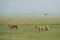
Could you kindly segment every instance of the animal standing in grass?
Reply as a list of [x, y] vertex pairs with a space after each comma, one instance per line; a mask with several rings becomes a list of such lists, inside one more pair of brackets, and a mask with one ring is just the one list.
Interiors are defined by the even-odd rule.
[[10, 25], [9, 24], [7, 25], [11, 28], [9, 29], [15, 29], [13, 28], [18, 29], [18, 26], [16, 25], [12, 25], [14, 24]]
[[37, 26], [39, 25], [35, 26], [35, 28], [36, 28], [40, 31], [46, 31], [44, 30], [48, 31], [49, 30], [49, 26]]

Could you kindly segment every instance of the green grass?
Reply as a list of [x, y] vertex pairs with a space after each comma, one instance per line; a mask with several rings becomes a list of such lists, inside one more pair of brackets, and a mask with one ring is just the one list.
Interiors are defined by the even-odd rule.
[[[3, 18], [3, 19], [0, 19], [0, 40], [60, 40], [60, 19], [55, 19], [55, 18], [53, 19], [50, 18], [50, 19], [43, 19], [43, 18], [29, 18], [27, 19], [27, 18], [12, 18], [12, 21], [9, 21], [8, 18]], [[38, 24], [38, 25], [47, 25], [50, 26], [50, 31], [41, 31], [40, 33], [37, 29], [34, 29], [35, 24]], [[16, 29], [13, 29], [11, 30], [11, 29], [9, 29], [9, 27], [7, 26], [7, 24], [17, 24], [19, 28], [17, 30]], [[3, 19], [5, 19], [3, 20]]]

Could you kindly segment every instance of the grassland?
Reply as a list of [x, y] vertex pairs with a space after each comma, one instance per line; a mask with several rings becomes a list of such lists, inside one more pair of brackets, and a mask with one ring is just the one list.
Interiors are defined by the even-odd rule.
[[[0, 40], [60, 40], [60, 18], [47, 18], [49, 19], [41, 18], [10, 18], [13, 20], [9, 21], [9, 18], [0, 18]], [[34, 29], [35, 24], [42, 25], [46, 25], [50, 26], [50, 31], [42, 31], [40, 32], [36, 29]], [[16, 30], [17, 29], [12, 29], [12, 30], [6, 25], [8, 24], [17, 24], [19, 28]]]

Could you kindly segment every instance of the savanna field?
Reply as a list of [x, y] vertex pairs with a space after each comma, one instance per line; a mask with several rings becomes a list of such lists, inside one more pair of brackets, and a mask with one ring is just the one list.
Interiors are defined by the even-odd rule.
[[[11, 20], [8, 19], [10, 18], [0, 18], [0, 40], [60, 40], [60, 18], [11, 18]], [[46, 25], [50, 26], [50, 30], [48, 31], [40, 31], [40, 33], [37, 29], [33, 28], [35, 27], [35, 24], [43, 26], [41, 25], [45, 26]], [[18, 29], [10, 29], [8, 26], [8, 24], [17, 24], [18, 25]]]

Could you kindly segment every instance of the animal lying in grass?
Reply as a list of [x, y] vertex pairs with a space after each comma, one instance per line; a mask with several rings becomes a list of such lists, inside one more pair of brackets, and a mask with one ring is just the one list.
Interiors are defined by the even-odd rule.
[[35, 28], [36, 29], [38, 29], [40, 31], [44, 31], [44, 30], [48, 31], [49, 30], [49, 26], [40, 26], [36, 25]]

